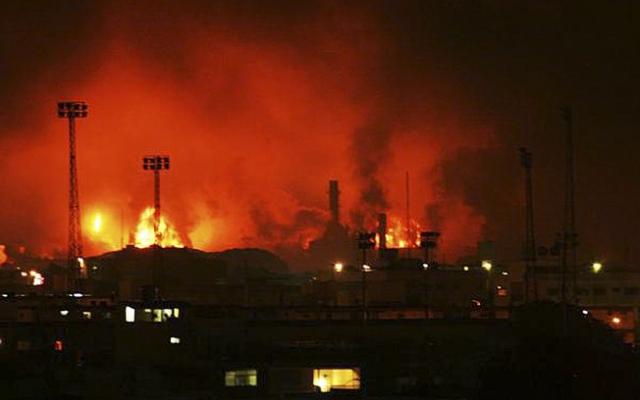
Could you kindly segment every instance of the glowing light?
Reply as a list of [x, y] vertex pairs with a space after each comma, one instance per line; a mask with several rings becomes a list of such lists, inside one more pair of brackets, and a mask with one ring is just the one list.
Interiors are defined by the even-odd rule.
[[[154, 221], [154, 207], [148, 207], [141, 213], [135, 235], [135, 246], [139, 248], [144, 248], [149, 247], [155, 244]], [[162, 247], [184, 247], [184, 246], [177, 232], [170, 222], [168, 222], [165, 216], [161, 216], [158, 226], [160, 239], [159, 245]]]
[[369, 272], [373, 269], [370, 266], [365, 264], [365, 265], [362, 266], [363, 271], [365, 272]]
[[336, 262], [334, 265], [334, 270], [339, 273], [343, 271], [344, 266], [343, 263], [339, 262]]
[[424, 270], [427, 270], [429, 268], [429, 264], [427, 263], [423, 263], [422, 266]]
[[586, 316], [587, 315], [589, 314], [588, 310], [584, 309], [582, 310], [582, 314]]
[[599, 273], [603, 266], [602, 263], [598, 262], [594, 262], [592, 265], [592, 269], [594, 273]]
[[510, 274], [506, 271], [504, 271], [500, 273], [504, 276], [508, 276]]
[[96, 213], [93, 219], [92, 225], [92, 229], [94, 233], [98, 233], [102, 230], [103, 222], [102, 216], [100, 213]]
[[171, 345], [172, 344], [179, 344], [181, 343], [181, 339], [178, 337], [170, 337], [169, 341]]
[[59, 312], [61, 316], [67, 316], [69, 313], [69, 311], [65, 309], [61, 310], [59, 311], [61, 312]]
[[621, 323], [621, 319], [618, 317], [613, 317], [611, 320], [612, 323], [616, 325], [619, 325]]
[[490, 272], [492, 268], [492, 264], [490, 260], [483, 260], [481, 263], [482, 268], [486, 270], [488, 272]]
[[32, 285], [35, 286], [40, 286], [44, 284], [45, 282], [45, 278], [38, 272], [34, 270], [30, 270], [32, 271], [29, 271], [29, 275], [32, 279]]
[[469, 270], [469, 266], [463, 266], [463, 270], [466, 272], [470, 271]]
[[319, 387], [321, 392], [324, 393], [329, 392], [330, 388], [329, 382], [325, 375], [321, 376], [320, 376], [315, 380], [314, 385]]

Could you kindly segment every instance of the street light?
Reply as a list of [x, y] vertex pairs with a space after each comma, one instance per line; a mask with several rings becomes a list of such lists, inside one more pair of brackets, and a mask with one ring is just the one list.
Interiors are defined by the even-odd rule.
[[155, 155], [143, 157], [143, 169], [153, 171], [154, 175], [154, 228], [155, 244], [159, 246], [161, 243], [161, 234], [159, 227], [161, 214], [160, 213], [160, 170], [168, 170], [170, 166], [170, 161], [169, 156]]
[[592, 271], [595, 273], [599, 273], [603, 267], [603, 264], [600, 262], [593, 262], [592, 267]]
[[489, 260], [482, 260], [481, 265], [482, 268], [487, 271], [486, 283], [487, 297], [488, 295], [487, 301], [490, 306], [494, 305], [493, 304], [493, 291], [491, 279], [491, 271], [493, 266], [491, 261]]

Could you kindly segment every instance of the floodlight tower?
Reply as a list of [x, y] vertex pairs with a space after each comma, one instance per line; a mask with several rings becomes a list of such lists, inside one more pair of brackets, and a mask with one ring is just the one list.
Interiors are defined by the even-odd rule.
[[86, 118], [88, 114], [88, 107], [86, 103], [81, 101], [68, 101], [57, 103], [57, 114], [59, 118], [64, 118], [68, 119], [69, 129], [69, 177], [70, 181], [69, 190], [69, 224], [68, 231], [69, 235], [68, 240], [68, 265], [71, 269], [79, 265], [79, 261], [82, 257], [83, 253], [82, 244], [81, 219], [78, 192], [76, 153], [75, 118]]
[[152, 156], [147, 156], [143, 157], [143, 169], [153, 171], [154, 175], [154, 236], [156, 245], [160, 245], [161, 241], [161, 235], [159, 227], [161, 214], [160, 209], [160, 170], [169, 170], [170, 162], [169, 156], [157, 155]]

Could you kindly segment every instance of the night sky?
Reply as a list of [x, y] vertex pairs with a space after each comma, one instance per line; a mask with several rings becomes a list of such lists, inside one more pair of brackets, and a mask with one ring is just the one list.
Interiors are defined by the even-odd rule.
[[340, 179], [343, 196], [343, 222], [354, 228], [372, 228], [374, 214], [382, 210], [403, 222], [405, 170], [411, 178], [411, 215], [422, 227], [443, 231], [442, 253], [449, 262], [466, 253], [480, 240], [495, 239], [501, 260], [517, 259], [524, 231], [523, 184], [517, 149], [525, 145], [533, 153], [537, 240], [548, 246], [562, 227], [564, 160], [564, 129], [560, 108], [573, 106], [576, 145], [578, 254], [581, 260], [601, 259], [608, 263], [638, 263], [639, 183], [638, 139], [640, 7], [634, 2], [392, 1], [342, 2], [282, 1], [230, 2], [188, 1], [4, 1], [0, 7], [0, 177], [0, 245], [22, 246], [35, 255], [64, 255], [67, 233], [67, 157], [65, 121], [56, 119], [55, 102], [67, 99], [88, 101], [90, 117], [78, 123], [78, 158], [80, 197], [85, 225], [97, 211], [103, 214], [108, 228], [93, 237], [88, 228], [85, 244], [90, 254], [113, 249], [119, 244], [121, 221], [126, 231], [133, 230], [140, 212], [152, 202], [151, 177], [141, 169], [141, 156], [160, 152], [172, 155], [172, 169], [163, 176], [163, 210], [187, 243], [210, 251], [236, 246], [262, 246], [272, 249], [299, 248], [322, 231], [326, 218], [327, 180]]

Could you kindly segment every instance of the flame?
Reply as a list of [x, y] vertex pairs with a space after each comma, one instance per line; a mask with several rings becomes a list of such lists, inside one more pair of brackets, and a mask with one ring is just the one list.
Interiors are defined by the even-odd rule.
[[[403, 224], [400, 218], [391, 216], [388, 220], [387, 232], [385, 236], [386, 240], [386, 246], [389, 248], [411, 248], [420, 247], [420, 237], [421, 225], [414, 220], [410, 220], [409, 225], [409, 229], [407, 229], [406, 224]], [[379, 235], [376, 235], [376, 245], [379, 246], [380, 242]]]
[[[154, 225], [154, 215], [155, 209], [152, 207], [148, 207], [141, 213], [135, 235], [135, 246], [139, 248], [151, 247], [155, 242]], [[184, 247], [179, 235], [171, 223], [167, 221], [166, 217], [161, 215], [159, 223], [159, 227], [160, 239], [158, 244], [162, 247]]]
[[4, 245], [0, 245], [0, 265], [5, 263], [6, 262], [8, 258], [5, 252], [5, 247]]
[[92, 226], [92, 228], [94, 233], [98, 233], [101, 231], [103, 223], [102, 216], [100, 213], [96, 213], [93, 219]]

